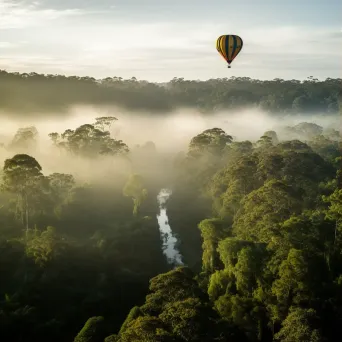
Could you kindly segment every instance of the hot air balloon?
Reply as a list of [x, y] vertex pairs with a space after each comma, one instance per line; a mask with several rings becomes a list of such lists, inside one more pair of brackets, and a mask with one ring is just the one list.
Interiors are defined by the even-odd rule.
[[230, 64], [232, 63], [232, 62], [240, 52], [243, 46], [243, 42], [241, 38], [239, 36], [235, 35], [223, 35], [218, 38], [216, 43], [216, 47], [218, 51], [226, 61], [228, 64], [228, 68], [231, 68]]

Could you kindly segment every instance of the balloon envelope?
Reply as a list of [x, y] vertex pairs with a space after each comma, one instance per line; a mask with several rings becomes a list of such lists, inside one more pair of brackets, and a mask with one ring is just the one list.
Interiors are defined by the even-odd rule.
[[241, 38], [239, 36], [235, 35], [222, 35], [217, 39], [216, 46], [217, 50], [226, 61], [229, 66], [232, 62], [240, 52], [243, 46], [243, 42]]

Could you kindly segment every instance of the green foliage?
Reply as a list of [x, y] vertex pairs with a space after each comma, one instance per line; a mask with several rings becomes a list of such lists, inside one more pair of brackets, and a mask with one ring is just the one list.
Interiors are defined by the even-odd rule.
[[215, 306], [220, 315], [227, 320], [230, 324], [238, 326], [242, 331], [244, 331], [248, 339], [252, 341], [261, 340], [262, 332], [260, 328], [262, 325], [264, 316], [261, 308], [259, 308], [257, 301], [252, 298], [236, 295], [231, 296], [229, 295], [223, 295], [215, 302]]
[[131, 322], [136, 319], [143, 314], [140, 308], [136, 306], [130, 310], [130, 311], [126, 319], [121, 326], [119, 333], [122, 334], [128, 327]]
[[199, 297], [203, 296], [199, 288], [197, 283], [194, 279], [195, 274], [187, 267], [179, 267], [167, 273], [159, 275], [151, 279], [149, 288], [151, 293], [147, 295], [145, 304], [140, 308], [146, 313], [152, 315], [159, 314], [169, 302], [176, 301], [180, 301], [192, 297]]
[[118, 336], [114, 334], [112, 335], [111, 335], [105, 338], [104, 341], [105, 342], [117, 342], [118, 340]]
[[153, 278], [150, 282], [150, 289], [151, 293], [146, 297], [146, 301], [144, 305], [140, 307], [141, 311], [135, 308], [128, 316], [124, 324], [124, 329], [121, 329], [118, 341], [180, 341], [194, 341], [198, 342], [203, 341], [214, 341], [212, 340], [224, 341], [224, 337], [233, 337], [238, 336], [238, 332], [229, 325], [221, 321], [219, 317], [210, 304], [206, 295], [202, 292], [197, 283], [193, 278], [194, 274], [186, 267], [179, 267], [171, 271]]
[[221, 270], [217, 271], [210, 276], [210, 280], [208, 288], [208, 293], [210, 298], [213, 302], [217, 299], [223, 294], [229, 293], [232, 292], [236, 292], [236, 288], [231, 288], [235, 286], [235, 279], [234, 275], [231, 271], [230, 269], [223, 269], [225, 270]]
[[10, 159], [6, 159], [4, 165], [3, 170], [4, 190], [15, 192], [28, 192], [29, 188], [36, 185], [36, 182], [42, 174], [41, 173], [42, 168], [36, 160], [32, 157], [28, 155], [24, 154], [18, 154]]
[[103, 117], [105, 118], [97, 118], [97, 122], [93, 125], [89, 124], [84, 124], [74, 130], [68, 129], [63, 133], [59, 134], [54, 132], [49, 134], [49, 136], [55, 147], [65, 150], [73, 155], [85, 157], [94, 157], [102, 155], [109, 155], [111, 156], [125, 154], [129, 151], [128, 146], [120, 140], [117, 140], [111, 137], [109, 131], [105, 130], [106, 126], [109, 127], [112, 121], [111, 118]]
[[131, 175], [124, 187], [123, 191], [124, 195], [132, 198], [133, 200], [134, 205], [133, 210], [133, 215], [136, 216], [138, 215], [139, 209], [141, 205], [146, 198], [148, 194], [148, 192], [146, 188], [144, 188], [144, 182], [142, 176], [141, 176], [137, 174], [132, 174], [134, 175]]
[[[136, 219], [129, 219], [131, 210], [130, 204], [122, 194], [121, 188], [109, 186], [105, 189], [97, 184], [90, 186], [81, 186], [71, 174], [54, 173], [44, 177], [40, 164], [30, 155], [16, 155], [6, 161], [3, 173], [3, 191], [1, 198], [5, 215], [1, 217], [1, 223], [13, 229], [8, 229], [8, 240], [0, 241], [0, 296], [13, 299], [4, 301], [0, 300], [0, 339], [14, 342], [27, 339], [38, 340], [45, 339], [48, 335], [50, 341], [73, 340], [81, 326], [88, 318], [98, 314], [110, 317], [110, 327], [104, 329], [100, 341], [107, 335], [118, 331], [127, 311], [145, 297], [149, 278], [169, 268], [162, 253], [160, 237], [156, 220]], [[26, 235], [24, 239], [20, 230], [14, 230], [16, 221], [12, 213], [13, 204], [23, 208], [24, 220], [28, 216], [31, 221], [25, 221]], [[146, 199], [144, 216], [156, 210], [157, 206], [154, 200]], [[85, 328], [77, 338], [97, 339]], [[21, 200], [27, 200], [29, 210], [26, 212], [26, 203]]]
[[2, 189], [5, 191], [9, 191], [17, 196], [17, 211], [18, 213], [24, 228], [28, 231], [29, 227], [29, 220], [32, 208], [34, 210], [34, 202], [35, 196], [41, 192], [44, 179], [43, 179], [41, 171], [42, 169], [38, 162], [32, 157], [26, 154], [16, 154], [13, 158], [5, 160], [3, 170], [3, 180]]
[[[290, 129], [295, 139], [290, 141], [279, 141], [276, 132], [267, 131], [255, 146], [232, 143], [226, 151], [227, 165], [215, 164], [216, 172], [212, 178], [193, 182], [210, 195], [212, 202], [212, 218], [203, 220], [199, 226], [203, 238], [202, 255], [202, 267], [205, 272], [208, 295], [215, 308], [223, 319], [244, 332], [249, 341], [291, 341], [300, 340], [307, 341], [336, 340], [330, 330], [336, 319], [341, 297], [337, 295], [338, 280], [341, 273], [341, 202], [338, 186], [339, 175], [335, 180], [336, 165], [334, 148], [336, 142], [322, 137], [322, 128], [318, 125], [303, 123]], [[331, 319], [317, 320], [308, 308], [312, 308]], [[300, 136], [308, 138], [306, 142], [296, 139]], [[296, 325], [290, 333], [291, 324]], [[331, 136], [337, 136], [333, 131]]]
[[252, 241], [269, 242], [279, 229], [279, 224], [288, 218], [291, 213], [295, 213], [301, 210], [301, 196], [295, 189], [283, 182], [274, 180], [268, 182], [262, 187], [252, 192], [243, 199], [241, 208], [237, 214], [234, 222], [233, 229], [236, 235], [241, 238]]
[[204, 81], [185, 80], [184, 78], [175, 78], [164, 84], [156, 84], [134, 78], [128, 79], [123, 79], [119, 77], [108, 77], [98, 80], [91, 77], [85, 77], [57, 75], [46, 75], [34, 73], [10, 73], [3, 70], [0, 73], [0, 84], [2, 91], [0, 99], [1, 109], [15, 113], [24, 112], [45, 115], [48, 113], [53, 113], [58, 111], [66, 113], [69, 108], [79, 104], [94, 105], [112, 105], [130, 110], [156, 113], [169, 112], [177, 108], [192, 107], [204, 112], [220, 111], [229, 109], [234, 110], [254, 106], [258, 107], [265, 111], [278, 114], [289, 113], [309, 114], [315, 112], [320, 113], [324, 112], [336, 114], [339, 109], [339, 95], [341, 87], [341, 79], [328, 78], [322, 82], [310, 77], [305, 81], [276, 79], [263, 81], [246, 77], [235, 77], [215, 79]]
[[64, 241], [56, 233], [55, 228], [51, 227], [47, 227], [46, 231], [40, 232], [42, 233], [37, 232], [32, 238], [28, 240], [27, 245], [27, 255], [33, 258], [36, 263], [42, 266], [46, 265], [46, 263], [50, 262], [54, 259], [58, 259], [59, 256], [65, 251], [66, 245]]
[[318, 329], [313, 328], [317, 323], [317, 319], [315, 310], [311, 309], [291, 308], [291, 311], [282, 324], [282, 328], [275, 336], [275, 341], [287, 342], [298, 341], [303, 341], [317, 342], [322, 341], [321, 335]]
[[289, 252], [287, 259], [282, 262], [279, 269], [278, 279], [274, 281], [272, 288], [272, 292], [275, 296], [277, 300], [276, 310], [277, 312], [277, 319], [283, 320], [285, 317], [281, 315], [287, 312], [291, 303], [300, 304], [301, 300], [306, 299], [308, 289], [306, 279], [309, 270], [306, 258], [303, 252], [299, 250], [291, 249]]
[[75, 338], [73, 342], [102, 342], [104, 337], [102, 329], [103, 329], [104, 318], [102, 317], [93, 317], [88, 319], [84, 326]]
[[209, 153], [215, 155], [221, 155], [227, 144], [231, 143], [233, 138], [225, 133], [222, 129], [218, 128], [212, 128], [205, 131], [195, 137], [190, 141], [188, 155], [195, 158], [203, 155], [203, 153]]
[[140, 317], [133, 321], [119, 338], [117, 341], [120, 342], [139, 342], [141, 341], [146, 342], [177, 342], [170, 333], [165, 330], [165, 326], [159, 318], [153, 317]]
[[163, 322], [169, 326], [172, 333], [181, 340], [186, 341], [206, 341], [210, 335], [215, 335], [214, 328], [215, 330], [215, 319], [218, 320], [210, 306], [201, 303], [200, 299], [190, 297], [185, 300], [171, 303], [167, 305], [159, 317]]
[[[338, 131], [307, 122], [275, 131], [268, 130], [256, 141], [237, 141], [235, 132], [228, 133], [217, 127], [200, 132], [189, 141], [188, 150], [174, 157], [161, 153], [151, 140], [133, 150], [110, 134], [117, 118], [113, 116], [96, 117], [94, 124], [81, 123], [79, 127], [49, 134], [58, 172], [48, 163], [42, 162], [52, 173], [44, 176], [36, 150], [38, 133], [34, 126], [19, 129], [10, 143], [2, 146], [5, 153], [19, 153], [5, 160], [1, 175], [3, 191], [0, 195], [0, 339], [8, 342], [27, 341], [150, 342], [219, 341], [253, 342], [292, 341], [339, 341], [333, 330], [342, 324], [342, 210], [340, 136]], [[27, 114], [38, 109], [43, 113], [80, 103], [110, 105], [158, 113], [180, 107], [195, 107], [204, 113], [255, 106], [276, 114], [312, 113], [313, 109], [334, 114], [338, 108], [338, 91], [342, 80], [266, 81], [236, 78], [198, 82], [175, 79], [165, 85], [114, 78], [97, 81], [91, 78], [12, 74], [0, 72], [0, 86], [10, 95], [0, 106], [13, 115], [23, 108]], [[156, 218], [159, 209], [156, 197], [161, 188], [171, 185], [172, 195], [166, 205], [170, 225], [178, 240], [178, 246], [188, 267], [170, 268], [162, 252], [162, 242]], [[63, 173], [65, 155], [91, 166], [91, 171], [100, 169], [93, 178], [81, 179], [77, 173]], [[128, 169], [119, 171], [115, 161], [124, 159]], [[21, 95], [14, 97], [20, 84]]]
[[224, 224], [220, 219], [207, 219], [200, 222], [199, 227], [202, 236], [203, 242], [202, 248], [203, 250], [202, 263], [204, 272], [213, 273], [220, 265], [217, 251], [218, 241], [221, 239], [227, 234], [227, 230], [225, 229]]

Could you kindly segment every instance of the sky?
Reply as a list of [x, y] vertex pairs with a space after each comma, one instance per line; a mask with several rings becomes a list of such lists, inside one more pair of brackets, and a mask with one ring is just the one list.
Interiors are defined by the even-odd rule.
[[[262, 79], [304, 79], [311, 75], [320, 79], [342, 77], [342, 0], [336, 0], [138, 0], [40, 0], [36, 1], [0, 0], [0, 68], [8, 71], [87, 76], [98, 78], [112, 77], [135, 78], [164, 83], [174, 77], [201, 80], [234, 76]], [[237, 34], [245, 41], [242, 51], [232, 63], [232, 68], [228, 69], [226, 63], [215, 48], [216, 38], [223, 34]]]

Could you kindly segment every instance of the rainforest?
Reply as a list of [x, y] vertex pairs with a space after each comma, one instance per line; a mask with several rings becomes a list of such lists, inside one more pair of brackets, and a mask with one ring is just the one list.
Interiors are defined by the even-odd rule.
[[265, 81], [236, 77], [198, 81], [175, 78], [165, 83], [153, 83], [135, 79], [83, 77], [0, 71], [0, 340], [8, 342], [46, 341], [55, 342], [207, 342], [211, 341], [246, 342], [340, 341], [339, 328], [342, 324], [342, 199], [341, 142], [342, 80], [329, 78], [323, 81], [310, 77], [303, 81], [277, 79]]

